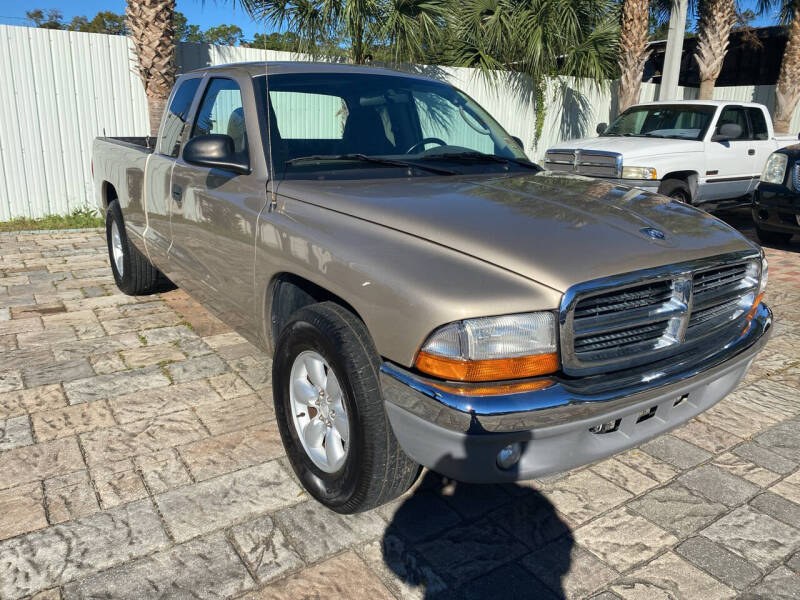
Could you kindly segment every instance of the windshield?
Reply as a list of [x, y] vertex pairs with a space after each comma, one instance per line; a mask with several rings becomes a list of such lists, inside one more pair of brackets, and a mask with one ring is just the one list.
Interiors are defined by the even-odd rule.
[[714, 106], [698, 105], [655, 105], [651, 106], [633, 106], [618, 116], [601, 136], [620, 136], [653, 137], [698, 140], [702, 139], [706, 132], [716, 110]]
[[[278, 74], [269, 76], [270, 123], [274, 168], [280, 178], [342, 178], [372, 176], [426, 176], [481, 172], [526, 171], [537, 168], [528, 160], [519, 144], [487, 113], [469, 97], [447, 84], [403, 76], [340, 72], [325, 74]], [[265, 101], [265, 77], [256, 77], [256, 90]]]

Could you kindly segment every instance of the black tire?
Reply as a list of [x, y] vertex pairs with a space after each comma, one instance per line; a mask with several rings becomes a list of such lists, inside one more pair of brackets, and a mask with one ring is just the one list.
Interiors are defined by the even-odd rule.
[[766, 230], [762, 229], [756, 225], [756, 234], [760, 242], [771, 244], [788, 244], [794, 234], [791, 233]]
[[692, 204], [692, 195], [691, 190], [687, 182], [683, 180], [670, 178], [671, 179], [664, 179], [659, 187], [659, 193], [686, 204]]
[[[169, 290], [175, 287], [158, 269], [154, 267], [144, 255], [128, 240], [123, 218], [118, 202], [114, 200], [108, 205], [106, 217], [106, 233], [110, 264], [118, 288], [127, 295], [146, 295]], [[116, 225], [121, 240], [122, 258], [122, 274], [117, 267], [112, 246], [112, 228]]]
[[[336, 512], [347, 514], [365, 511], [390, 501], [405, 492], [414, 482], [420, 470], [420, 466], [405, 454], [394, 435], [385, 412], [379, 377], [381, 360], [363, 322], [346, 309], [332, 302], [325, 302], [304, 307], [295, 313], [280, 334], [275, 346], [273, 365], [273, 393], [278, 426], [290, 462], [301, 483], [315, 499]], [[340, 384], [350, 432], [344, 464], [335, 472], [327, 474], [314, 463], [303, 447], [293, 420], [289, 390], [292, 366], [300, 352], [312, 350], [322, 356], [335, 373]]]

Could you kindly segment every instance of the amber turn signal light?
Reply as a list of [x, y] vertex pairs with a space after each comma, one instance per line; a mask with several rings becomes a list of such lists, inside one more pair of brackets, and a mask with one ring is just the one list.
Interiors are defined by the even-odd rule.
[[760, 292], [756, 297], [746, 317], [746, 324], [742, 332], [743, 336], [748, 331], [751, 325], [753, 319], [757, 311], [759, 306], [763, 300], [764, 294]]
[[431, 384], [436, 388], [449, 393], [461, 396], [493, 396], [508, 395], [527, 392], [536, 391], [547, 388], [555, 384], [555, 381], [548, 379], [539, 379], [520, 382], [495, 385], [488, 385], [484, 384], [472, 385], [466, 383], [458, 384], [437, 383]]
[[482, 360], [468, 360], [447, 358], [420, 351], [416, 361], [416, 368], [427, 374], [446, 380], [472, 382], [499, 381], [524, 378], [553, 373], [558, 369], [558, 358], [556, 353], [552, 353], [511, 358]]

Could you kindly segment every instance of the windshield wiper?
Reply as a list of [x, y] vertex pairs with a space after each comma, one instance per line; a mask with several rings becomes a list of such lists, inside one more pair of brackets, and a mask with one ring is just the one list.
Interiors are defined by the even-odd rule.
[[527, 160], [521, 159], [504, 157], [492, 154], [488, 154], [479, 152], [461, 152], [457, 153], [450, 153], [434, 154], [427, 156], [423, 156], [418, 160], [458, 160], [481, 161], [490, 161], [505, 164], [511, 163], [535, 170], [540, 171], [541, 167]]
[[297, 157], [284, 162], [288, 165], [311, 161], [349, 161], [356, 160], [370, 163], [407, 168], [411, 167], [430, 172], [443, 175], [454, 175], [457, 173], [449, 169], [439, 168], [407, 161], [370, 156], [359, 153], [348, 153], [350, 154], [327, 155], [313, 155], [302, 157]]

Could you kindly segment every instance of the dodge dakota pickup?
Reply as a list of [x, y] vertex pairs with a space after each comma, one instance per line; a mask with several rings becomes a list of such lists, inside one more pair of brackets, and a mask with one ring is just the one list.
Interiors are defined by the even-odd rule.
[[180, 75], [168, 102], [157, 138], [97, 138], [92, 151], [97, 203], [106, 216], [110, 267], [122, 292], [148, 295], [173, 282], [273, 357], [272, 382], [277, 424], [291, 464], [304, 487], [324, 505], [343, 513], [367, 510], [398, 496], [414, 482], [421, 465], [466, 482], [502, 482], [562, 471], [629, 448], [681, 424], [715, 404], [738, 384], [769, 335], [773, 317], [762, 301], [768, 265], [760, 248], [720, 221], [688, 205], [615, 182], [545, 171], [528, 160], [518, 142], [474, 101], [451, 85], [423, 77], [373, 68], [305, 63], [262, 63], [213, 67]]
[[633, 106], [621, 114], [608, 126], [600, 124], [597, 130], [599, 137], [562, 142], [547, 150], [545, 166], [552, 170], [605, 178], [620, 183], [663, 194], [683, 202], [695, 204], [748, 197], [755, 188], [768, 156], [777, 149], [797, 142], [797, 136], [775, 135], [767, 108], [760, 104], [717, 101], [674, 101], [645, 103]]

